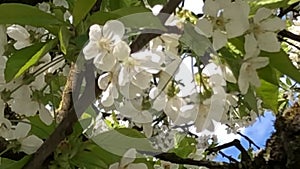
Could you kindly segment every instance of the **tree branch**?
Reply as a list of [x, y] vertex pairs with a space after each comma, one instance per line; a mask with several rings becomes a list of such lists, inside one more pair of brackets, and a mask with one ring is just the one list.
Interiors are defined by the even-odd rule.
[[286, 30], [283, 30], [279, 32], [278, 35], [282, 37], [283, 39], [283, 37], [287, 38], [300, 42], [300, 36]]
[[[50, 136], [37, 151], [32, 158], [22, 169], [40, 169], [44, 162], [50, 154], [54, 152], [59, 143], [67, 136], [71, 134], [73, 125], [77, 122], [77, 115], [80, 115], [95, 99], [101, 92], [96, 86], [92, 87], [87, 84], [85, 92], [82, 95], [77, 102], [73, 103], [72, 91], [78, 87], [75, 87], [82, 84], [78, 84], [77, 78], [79, 78], [80, 73], [77, 69], [76, 65], [72, 63], [72, 65], [64, 91], [62, 98], [61, 107], [58, 114], [62, 117], [62, 121], [55, 130]], [[141, 49], [145, 45], [152, 39], [160, 35], [158, 34], [141, 34], [131, 45], [131, 52], [135, 52]], [[182, 0], [172, 0], [167, 3], [162, 10], [161, 13], [170, 14], [175, 10]], [[86, 79], [87, 83], [95, 82], [95, 77], [93, 77], [93, 70], [90, 66], [86, 66], [87, 71], [86, 74]], [[166, 15], [159, 15], [164, 24], [167, 18]]]
[[185, 164], [198, 166], [202, 166], [206, 167], [210, 169], [236, 169], [238, 168], [238, 164], [236, 163], [232, 163], [218, 162], [201, 160], [199, 161], [191, 159], [184, 159], [178, 156], [174, 153], [163, 153], [153, 156], [155, 157], [162, 160], [172, 162], [170, 163], [181, 164]]

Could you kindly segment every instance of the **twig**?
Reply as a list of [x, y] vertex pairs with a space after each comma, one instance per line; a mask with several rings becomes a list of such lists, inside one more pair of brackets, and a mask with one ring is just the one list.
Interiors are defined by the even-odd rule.
[[249, 144], [250, 148], [252, 144], [253, 145], [258, 149], [260, 149], [260, 147], [251, 140], [248, 136], [244, 135], [240, 132], [237, 132], [237, 134], [238, 134], [244, 138], [249, 142]]
[[286, 30], [283, 30], [279, 32], [278, 35], [282, 37], [283, 39], [283, 37], [288, 38], [294, 40], [298, 42], [300, 42], [300, 36]]
[[251, 158], [248, 153], [241, 144], [239, 140], [235, 139], [232, 142], [226, 143], [222, 145], [215, 147], [209, 148], [206, 150], [210, 153], [209, 154], [213, 152], [217, 152], [223, 149], [228, 148], [233, 146], [237, 148], [239, 150], [240, 150], [242, 158], [241, 157], [242, 161], [249, 162], [251, 162]]
[[[59, 113], [62, 117], [62, 121], [55, 130], [50, 136], [37, 151], [33, 156], [33, 157], [22, 169], [40, 169], [44, 162], [52, 152], [54, 152], [59, 143], [67, 136], [71, 134], [73, 125], [78, 121], [76, 113], [81, 114], [95, 99], [101, 92], [98, 87], [92, 86], [94, 87], [87, 86], [84, 92], [77, 102], [73, 103], [72, 91], [79, 85], [77, 79], [80, 73], [77, 69], [75, 64], [72, 65], [64, 91], [62, 98], [61, 107]], [[152, 39], [158, 36], [158, 34], [141, 34], [131, 45], [131, 53], [138, 51]], [[176, 8], [181, 1], [182, 0], [172, 0], [167, 3], [164, 7], [161, 12], [164, 13], [171, 14]], [[95, 82], [98, 80], [94, 77], [93, 71], [91, 74], [91, 66], [87, 66], [86, 79], [87, 83], [91, 82]], [[168, 18], [163, 15], [160, 15], [161, 20], [164, 21]]]
[[238, 162], [238, 161], [231, 156], [226, 155], [226, 154], [221, 151], [218, 152], [222, 155], [222, 156], [226, 158], [231, 162], [239, 163]]
[[210, 169], [237, 169], [239, 164], [233, 163], [218, 162], [203, 160], [195, 160], [187, 158], [185, 158], [185, 159], [178, 156], [174, 153], [160, 153], [162, 154], [155, 155], [153, 156], [159, 159], [164, 161], [168, 161], [172, 163], [179, 164], [185, 164], [198, 166], [202, 166], [206, 167]]
[[278, 16], [279, 17], [281, 18], [282, 17], [287, 14], [287, 13], [291, 11], [298, 5], [299, 5], [299, 2], [297, 2], [290, 5], [290, 6], [285, 9], [281, 11], [280, 12]]

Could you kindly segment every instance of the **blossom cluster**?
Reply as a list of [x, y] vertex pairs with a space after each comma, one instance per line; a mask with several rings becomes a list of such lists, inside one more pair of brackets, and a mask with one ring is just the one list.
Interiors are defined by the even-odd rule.
[[[40, 42], [46, 42], [46, 38], [52, 40], [55, 36], [51, 34], [44, 28], [39, 28], [26, 25], [24, 26], [16, 24], [10, 25], [0, 25], [0, 103], [0, 137], [2, 137], [8, 141], [13, 145], [14, 151], [22, 151], [28, 154], [34, 153], [42, 144], [43, 140], [30, 132], [31, 128], [31, 122], [26, 118], [37, 115], [45, 125], [50, 125], [54, 120], [54, 114], [50, 110], [50, 105], [42, 102], [38, 96], [38, 92], [44, 92], [46, 95], [51, 93], [50, 89], [45, 80], [46, 74], [54, 74], [58, 69], [62, 68], [66, 69], [64, 61], [59, 55], [53, 60], [49, 53], [41, 57], [38, 64], [30, 68], [26, 74], [29, 77], [18, 77], [9, 82], [6, 82], [5, 77], [5, 72], [6, 64], [11, 55], [8, 51], [8, 46], [14, 47], [14, 50], [18, 51], [31, 46], [37, 41]], [[39, 9], [50, 14], [50, 4], [44, 2], [37, 5]], [[67, 9], [69, 4], [63, 0], [54, 0], [54, 6], [61, 6]], [[14, 119], [10, 119], [9, 114], [13, 114], [19, 118]], [[65, 19], [69, 19], [68, 11], [65, 14]]]

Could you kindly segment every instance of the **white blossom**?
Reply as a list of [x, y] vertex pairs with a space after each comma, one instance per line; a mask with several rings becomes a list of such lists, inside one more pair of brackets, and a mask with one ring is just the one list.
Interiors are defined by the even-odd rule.
[[14, 46], [17, 50], [31, 45], [30, 36], [29, 32], [23, 27], [19, 25], [14, 25], [16, 24], [9, 26], [7, 29], [7, 35], [11, 38], [15, 40], [17, 42], [14, 45]]
[[11, 136], [10, 140], [14, 140], [14, 139], [18, 140], [21, 144], [20, 151], [22, 151], [28, 154], [31, 154], [35, 152], [43, 143], [43, 142], [41, 139], [34, 135], [29, 135], [28, 137], [28, 134], [31, 129], [31, 125], [27, 123], [30, 121], [25, 121], [23, 122], [19, 122], [13, 131]]
[[249, 27], [248, 17], [249, 11], [249, 7], [246, 2], [240, 0], [233, 2], [229, 0], [206, 0], [203, 9], [205, 16], [198, 21], [195, 28], [196, 31], [208, 37], [212, 37], [213, 45], [214, 49], [217, 50], [225, 46], [228, 38], [233, 38], [242, 35]]
[[63, 7], [67, 9], [69, 8], [69, 5], [67, 1], [65, 0], [53, 0], [53, 4], [58, 7]]
[[277, 32], [285, 28], [285, 24], [284, 21], [277, 17], [272, 15], [272, 10], [262, 7], [263, 8], [259, 8], [253, 18], [253, 23], [251, 23], [250, 28], [250, 33], [245, 36], [245, 49], [246, 53], [254, 53], [257, 47], [258, 49], [270, 52], [277, 52], [281, 49], [280, 43], [277, 38]]
[[116, 63], [118, 55], [117, 57], [113, 53], [113, 49], [116, 44], [120, 42], [125, 32], [125, 29], [123, 24], [119, 21], [115, 20], [111, 20], [111, 21], [106, 22], [104, 26], [102, 28], [101, 26], [96, 24], [91, 26], [90, 28], [89, 35], [89, 40], [88, 44], [84, 47], [83, 51], [84, 55], [87, 60], [93, 59], [94, 61], [95, 66], [99, 69], [105, 71], [109, 71], [113, 68]]
[[251, 56], [246, 54], [246, 55], [240, 69], [238, 80], [238, 85], [240, 90], [242, 94], [246, 94], [248, 90], [250, 84], [254, 85], [252, 86], [259, 87], [260, 85], [260, 81], [257, 73], [256, 70], [264, 67], [268, 65], [269, 61], [269, 58], [265, 57], [258, 57], [258, 55], [259, 51], [257, 50], [254, 55]]

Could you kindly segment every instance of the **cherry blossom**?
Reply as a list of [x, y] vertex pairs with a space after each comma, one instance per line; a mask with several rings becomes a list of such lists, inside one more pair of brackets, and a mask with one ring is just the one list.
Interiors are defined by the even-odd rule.
[[87, 60], [93, 59], [95, 65], [98, 69], [106, 71], [110, 71], [114, 66], [116, 62], [116, 56], [112, 54], [114, 46], [119, 42], [120, 42], [125, 32], [125, 29], [123, 24], [119, 21], [116, 20], [112, 20], [107, 22], [106, 23], [102, 28], [101, 26], [96, 24], [91, 26], [90, 28], [89, 35], [89, 40], [88, 44], [84, 47], [83, 51], [84, 55]]
[[249, 7], [246, 2], [240, 0], [233, 2], [229, 0], [207, 0], [204, 5], [203, 10], [205, 17], [201, 18], [197, 23], [195, 30], [200, 33], [208, 37], [212, 37], [213, 45], [214, 49], [217, 50], [225, 46], [228, 38], [233, 38], [242, 35], [249, 27], [248, 17], [249, 11]]
[[250, 33], [245, 36], [245, 47], [246, 53], [248, 50], [248, 53], [252, 53], [258, 48], [265, 51], [270, 52], [278, 52], [280, 49], [280, 43], [277, 38], [277, 32], [285, 28], [285, 24], [284, 21], [277, 17], [272, 15], [273, 14], [272, 10], [262, 7], [264, 8], [259, 8], [253, 18], [253, 21], [250, 26]]
[[12, 25], [7, 28], [7, 34], [8, 36], [16, 41], [16, 43], [14, 43], [14, 47], [17, 49], [21, 49], [23, 48], [31, 45], [30, 39], [30, 35], [28, 31], [23, 27], [19, 25]]
[[260, 50], [257, 50], [254, 55], [251, 56], [246, 54], [246, 55], [241, 66], [238, 79], [238, 85], [240, 90], [242, 94], [246, 94], [248, 90], [250, 84], [251, 84], [256, 87], [258, 87], [260, 86], [260, 82], [256, 69], [259, 69], [264, 67], [268, 65], [269, 63], [269, 58], [265, 57], [258, 57], [259, 51]]

